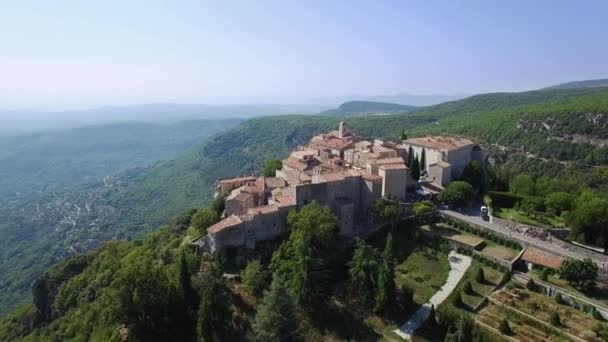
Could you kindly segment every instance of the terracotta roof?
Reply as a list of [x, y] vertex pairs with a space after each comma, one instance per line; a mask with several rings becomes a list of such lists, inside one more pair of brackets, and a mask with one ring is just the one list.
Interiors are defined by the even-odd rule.
[[243, 176], [245, 177], [240, 177], [224, 179], [220, 180], [220, 184], [227, 184], [239, 182], [251, 181], [255, 181], [256, 179], [256, 177], [252, 176]]
[[381, 181], [382, 179], [382, 177], [378, 175], [373, 174], [369, 172], [360, 172], [361, 175], [363, 179], [371, 181]]
[[287, 167], [301, 171], [303, 171], [307, 169], [309, 165], [300, 162], [297, 158], [293, 157], [288, 157], [288, 158], [282, 161], [283, 165], [287, 166]]
[[277, 203], [279, 207], [285, 207], [294, 206], [296, 205], [295, 201], [291, 196], [287, 195], [281, 195], [283, 196], [278, 196], [274, 198], [274, 199]]
[[264, 180], [266, 187], [273, 189], [278, 188], [284, 187], [287, 185], [285, 180], [283, 178], [279, 177], [265, 177]]
[[298, 159], [304, 159], [304, 157], [309, 156], [314, 156], [315, 154], [313, 151], [309, 150], [298, 150], [300, 151], [295, 151], [291, 153], [291, 157], [292, 156]]
[[406, 165], [404, 164], [388, 164], [386, 165], [381, 165], [380, 164], [379, 169], [386, 170], [406, 170], [408, 169]]
[[276, 205], [264, 205], [266, 206], [262, 206], [248, 209], [247, 212], [248, 214], [253, 215], [265, 214], [278, 211], [278, 206]]
[[544, 251], [534, 247], [526, 247], [526, 248], [521, 258], [523, 260], [534, 264], [543, 266], [548, 268], [555, 269], [559, 268], [564, 258], [560, 256]]
[[430, 136], [428, 137], [412, 138], [404, 141], [404, 144], [407, 144], [425, 147], [437, 150], [445, 149], [446, 150], [455, 150], [475, 143], [473, 141], [465, 138], [454, 137], [444, 136]]
[[404, 162], [403, 158], [399, 157], [392, 157], [394, 158], [389, 158], [377, 159], [371, 162], [371, 164], [378, 165], [398, 164], [404, 164]]
[[230, 198], [240, 202], [245, 202], [253, 197], [254, 196], [248, 193], [240, 193], [238, 194], [232, 198]]
[[224, 229], [234, 227], [242, 223], [242, 221], [239, 217], [235, 215], [232, 215], [215, 224], [207, 228], [207, 232], [210, 233], [216, 233]]

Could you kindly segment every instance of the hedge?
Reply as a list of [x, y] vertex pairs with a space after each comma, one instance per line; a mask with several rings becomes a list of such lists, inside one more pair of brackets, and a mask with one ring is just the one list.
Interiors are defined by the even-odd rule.
[[492, 200], [492, 204], [494, 207], [505, 208], [512, 208], [516, 207], [518, 203], [527, 198], [537, 201], [544, 201], [542, 197], [521, 195], [508, 192], [489, 191], [488, 194]]

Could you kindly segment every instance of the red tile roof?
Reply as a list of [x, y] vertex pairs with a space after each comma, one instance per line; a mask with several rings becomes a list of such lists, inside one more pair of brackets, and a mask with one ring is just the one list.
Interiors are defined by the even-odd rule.
[[524, 252], [521, 258], [523, 260], [534, 264], [543, 266], [548, 268], [555, 269], [559, 268], [564, 258], [560, 256], [544, 251], [534, 247], [527, 247]]

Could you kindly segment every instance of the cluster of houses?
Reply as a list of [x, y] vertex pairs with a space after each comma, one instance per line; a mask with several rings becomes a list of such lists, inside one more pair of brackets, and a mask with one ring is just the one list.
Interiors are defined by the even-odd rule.
[[[207, 229], [207, 234], [194, 243], [212, 251], [230, 246], [235, 247], [246, 246], [254, 249], [256, 242], [273, 239], [289, 232], [286, 220], [289, 210], [300, 208], [313, 201], [329, 206], [338, 219], [339, 235], [356, 236], [364, 232], [368, 224], [373, 203], [380, 198], [392, 197], [404, 201], [422, 185], [431, 191], [442, 189], [443, 185], [460, 176], [464, 168], [473, 160], [482, 161], [483, 155], [479, 146], [470, 140], [464, 138], [439, 136], [409, 139], [397, 142], [366, 138], [353, 134], [342, 121], [335, 131], [314, 136], [306, 146], [300, 146], [282, 161], [282, 169], [276, 171], [276, 177], [262, 177], [246, 176], [219, 180], [216, 187], [217, 195], [226, 194], [224, 219]], [[426, 156], [424, 165], [425, 177], [419, 182], [413, 179], [405, 162], [410, 152], [421, 156], [423, 149]]]

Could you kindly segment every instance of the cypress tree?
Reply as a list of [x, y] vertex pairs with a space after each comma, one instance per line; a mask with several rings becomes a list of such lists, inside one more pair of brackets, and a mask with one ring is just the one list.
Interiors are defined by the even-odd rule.
[[503, 319], [500, 324], [499, 326], [499, 330], [502, 334], [507, 335], [511, 335], [512, 333], [512, 331], [507, 320], [505, 319]]
[[420, 170], [425, 170], [426, 164], [426, 156], [425, 149], [422, 149], [420, 163]]
[[561, 324], [561, 320], [559, 314], [555, 311], [551, 314], [550, 319], [550, 324], [554, 326], [560, 326]]
[[379, 271], [377, 284], [378, 284], [376, 295], [376, 311], [386, 308], [389, 298], [395, 294], [394, 271], [394, 247], [392, 235], [390, 232], [388, 233], [382, 258], [382, 264]]
[[400, 138], [403, 142], [403, 140], [407, 140], [407, 136], [404, 129], [402, 129]]
[[431, 327], [435, 327], [437, 324], [436, 315], [435, 311], [434, 304], [432, 304], [431, 307], [428, 319], [428, 326]]
[[261, 303], [258, 308], [253, 325], [253, 330], [256, 341], [283, 341], [290, 340], [296, 331], [297, 325], [295, 306], [292, 298], [288, 292], [284, 280], [279, 276], [275, 276], [270, 286], [270, 290], [266, 292]]
[[485, 275], [483, 270], [484, 269], [480, 267], [477, 272], [476, 277], [476, 282], [480, 283], [484, 283], [485, 281]]
[[417, 181], [420, 179], [420, 163], [418, 157], [419, 156], [416, 156], [413, 161], [410, 167], [411, 174], [413, 179]]
[[407, 159], [406, 163], [408, 167], [411, 167], [413, 163], [414, 157], [414, 152], [412, 146], [409, 146], [408, 150]]

